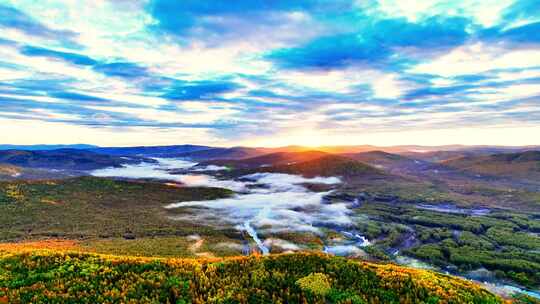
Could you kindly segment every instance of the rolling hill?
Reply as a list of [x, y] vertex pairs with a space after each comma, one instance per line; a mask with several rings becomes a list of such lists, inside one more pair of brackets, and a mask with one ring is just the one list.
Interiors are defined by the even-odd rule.
[[135, 156], [158, 157], [169, 157], [176, 154], [187, 153], [198, 151], [211, 149], [212, 147], [207, 146], [191, 145], [173, 145], [171, 146], [147, 146], [125, 147], [97, 147], [91, 148], [86, 150], [97, 153], [110, 155], [121, 156]]
[[471, 151], [431, 151], [429, 152], [406, 152], [401, 155], [411, 158], [431, 162], [436, 163], [450, 160], [459, 158], [472, 156], [485, 155], [485, 154], [475, 152]]
[[285, 165], [308, 161], [313, 160], [328, 155], [327, 153], [316, 151], [307, 151], [303, 152], [277, 152], [254, 157], [237, 160], [226, 159], [222, 160], [211, 160], [202, 164], [211, 164], [223, 166], [226, 166], [237, 169], [242, 169], [255, 168], [265, 166]]
[[503, 303], [502, 299], [470, 281], [428, 271], [396, 266], [361, 262], [318, 254], [301, 253], [258, 257], [238, 257], [223, 259], [184, 260], [180, 259], [154, 259], [96, 255], [58, 250], [56, 251], [0, 252], [0, 268], [6, 269], [0, 278], [0, 303], [74, 303], [84, 299], [85, 303], [309, 303], [459, 303], [490, 304]]
[[258, 172], [269, 172], [295, 174], [301, 175], [306, 177], [325, 176], [340, 176], [345, 178], [362, 177], [381, 177], [385, 175], [382, 171], [371, 166], [355, 160], [346, 157], [335, 155], [328, 155], [307, 161], [288, 165], [279, 165], [267, 167], [261, 167], [255, 170]]
[[469, 172], [493, 176], [497, 176], [533, 180], [540, 180], [540, 151], [525, 151], [527, 152], [485, 155], [481, 156], [471, 156], [463, 157], [442, 162], [446, 166]]
[[373, 166], [379, 166], [385, 168], [393, 168], [407, 166], [414, 166], [420, 164], [420, 161], [404, 156], [398, 154], [394, 154], [382, 151], [368, 151], [370, 152], [365, 152], [349, 154], [343, 154], [343, 156], [349, 157], [349, 158], [369, 164]]
[[188, 158], [194, 160], [203, 160], [226, 159], [241, 159], [253, 157], [258, 156], [265, 153], [265, 152], [256, 148], [238, 147], [233, 147], [231, 148], [213, 148], [189, 152], [177, 153], [172, 153], [167, 156], [169, 157], [173, 157]]
[[76, 149], [59, 149], [57, 150], [36, 151], [14, 150], [10, 150], [0, 151], [0, 163], [8, 164], [26, 168], [43, 168], [52, 169], [75, 170], [90, 170], [108, 167], [117, 167], [124, 163], [137, 162], [140, 160], [134, 159], [128, 159], [112, 156], [99, 154], [88, 151]]
[[0, 144], [0, 150], [20, 150], [37, 151], [46, 150], [69, 149], [90, 149], [97, 148], [97, 146], [85, 144], [75, 144], [59, 145], [61, 144], [55, 145], [18, 145]]
[[92, 177], [78, 177], [69, 179], [53, 180], [0, 182], [0, 241], [27, 238], [54, 237], [73, 238], [121, 237], [128, 231], [138, 237], [153, 235], [176, 235], [180, 233], [203, 233], [205, 229], [187, 226], [181, 222], [168, 219], [170, 215], [162, 206], [179, 201], [206, 200], [228, 197], [232, 192], [226, 189], [193, 187], [173, 187], [158, 183], [146, 183], [121, 181]]

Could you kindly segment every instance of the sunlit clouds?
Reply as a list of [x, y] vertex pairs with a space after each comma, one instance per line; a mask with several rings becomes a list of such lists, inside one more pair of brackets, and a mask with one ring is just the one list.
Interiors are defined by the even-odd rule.
[[389, 145], [406, 143], [429, 144], [534, 144], [540, 121], [540, 15], [537, 1], [391, 1], [315, 0], [270, 2], [260, 1], [186, 1], [152, 0], [122, 1], [19, 1], [0, 0], [0, 133], [11, 135], [3, 141], [16, 144], [83, 142], [102, 145], [166, 144], [185, 143], [223, 145], [276, 145], [368, 144]]

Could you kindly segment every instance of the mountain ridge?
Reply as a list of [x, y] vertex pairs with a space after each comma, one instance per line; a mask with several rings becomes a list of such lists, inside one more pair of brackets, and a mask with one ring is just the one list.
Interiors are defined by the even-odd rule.
[[453, 159], [441, 162], [443, 165], [465, 171], [481, 174], [500, 176], [505, 176], [517, 178], [534, 179], [540, 179], [540, 151], [524, 151], [526, 152], [493, 154], [489, 155], [471, 156], [467, 156]]

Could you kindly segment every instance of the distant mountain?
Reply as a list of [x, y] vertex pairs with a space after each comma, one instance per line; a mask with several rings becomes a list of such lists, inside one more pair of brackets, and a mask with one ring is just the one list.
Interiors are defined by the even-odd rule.
[[223, 148], [206, 146], [192, 145], [175, 145], [173, 146], [151, 146], [129, 147], [100, 147], [86, 150], [92, 152], [106, 155], [121, 156], [133, 156], [152, 157], [175, 158], [186, 158], [199, 161], [203, 160], [220, 159], [234, 159], [247, 158], [259, 155], [263, 153], [256, 148], [235, 147], [229, 148]]
[[119, 157], [104, 155], [88, 151], [75, 149], [59, 149], [57, 150], [34, 151], [14, 150], [10, 150], [0, 151], [0, 163], [8, 164], [28, 168], [64, 169], [65, 170], [90, 170], [107, 167], [117, 167], [125, 163], [140, 161], [136, 159], [127, 159]]
[[375, 166], [381, 166], [383, 167], [394, 166], [398, 164], [407, 164], [416, 162], [414, 160], [405, 156], [390, 153], [382, 151], [368, 151], [370, 152], [353, 153], [347, 154], [343, 154], [343, 156]]
[[255, 168], [265, 166], [287, 165], [312, 160], [328, 155], [327, 153], [319, 151], [306, 151], [304, 152], [279, 152], [267, 154], [250, 158], [237, 159], [213, 160], [208, 161], [204, 163], [230, 167], [238, 169]]
[[302, 146], [292, 145], [288, 145], [290, 146], [274, 147], [270, 147], [272, 148], [266, 147], [256, 147], [257, 150], [264, 151], [265, 154], [268, 154], [282, 152], [301, 152], [310, 151], [314, 150], [314, 148]]
[[534, 180], [540, 180], [540, 151], [525, 151], [527, 152], [498, 154], [474, 156], [468, 156], [454, 159], [442, 162], [446, 166], [469, 172], [495, 176], [502, 176]]
[[121, 156], [135, 156], [158, 157], [171, 157], [171, 155], [175, 155], [185, 153], [189, 153], [197, 151], [212, 149], [213, 148], [208, 146], [190, 145], [174, 145], [170, 146], [147, 146], [125, 147], [95, 147], [86, 150], [93, 152], [103, 154]]
[[[427, 157], [432, 153], [443, 151], [456, 153], [460, 152], [462, 153], [469, 152], [477, 154], [509, 153], [514, 152], [523, 152], [523, 151], [540, 149], [540, 146], [502, 146], [480, 145], [448, 145], [434, 146], [412, 145], [382, 146], [366, 145], [346, 145], [342, 146], [324, 146], [314, 147], [294, 146], [274, 147], [276, 148], [258, 147], [257, 149], [265, 152], [265, 154], [281, 152], [303, 152], [315, 150], [328, 153], [337, 154], [352, 154], [376, 151], [380, 151], [394, 154], [409, 155], [423, 155]], [[415, 159], [418, 157], [410, 157]]]
[[412, 158], [425, 161], [436, 163], [447, 161], [452, 159], [456, 159], [464, 157], [476, 156], [481, 155], [492, 154], [490, 153], [484, 153], [480, 152], [470, 151], [456, 150], [458, 151], [441, 151], [419, 152], [406, 152], [401, 154], [401, 155]]
[[479, 145], [475, 146], [459, 145], [428, 146], [416, 145], [381, 146], [365, 145], [331, 146], [310, 147], [293, 145], [280, 147], [216, 147], [201, 145], [193, 145], [187, 144], [159, 146], [106, 147], [85, 144], [57, 145], [7, 145], [0, 145], [0, 150], [32, 150], [79, 149], [88, 150], [94, 152], [113, 155], [153, 155], [160, 156], [175, 153], [188, 153], [197, 151], [217, 149], [252, 149], [258, 151], [262, 154], [268, 154], [280, 152], [304, 152], [317, 150], [323, 152], [337, 154], [343, 154], [360, 153], [374, 151], [381, 151], [396, 154], [400, 154], [419, 153], [423, 154], [431, 152], [448, 151], [469, 151], [486, 154], [487, 153], [510, 153], [523, 152], [529, 150], [539, 150], [540, 146], [499, 146]]
[[385, 147], [381, 149], [388, 152], [395, 153], [413, 152], [422, 153], [440, 151], [470, 151], [484, 153], [492, 153], [513, 152], [521, 152], [529, 150], [533, 150], [539, 148], [540, 146], [508, 146], [486, 145], [449, 145], [433, 146], [411, 145], [403, 145], [397, 146]]
[[38, 151], [47, 150], [66, 149], [91, 149], [96, 148], [98, 147], [93, 145], [79, 144], [73, 144], [69, 145], [0, 145], [0, 150], [15, 150]]
[[346, 178], [372, 176], [381, 176], [385, 175], [382, 171], [369, 165], [363, 163], [346, 157], [335, 155], [327, 155], [322, 157], [304, 162], [287, 165], [280, 165], [268, 167], [261, 167], [256, 170], [259, 172], [269, 172], [295, 174], [302, 175], [306, 177], [325, 176], [340, 176]]
[[337, 154], [354, 153], [359, 153], [371, 151], [381, 150], [383, 148], [379, 147], [370, 145], [356, 145], [354, 146], [326, 146], [318, 147], [317, 150], [329, 153]]
[[226, 159], [240, 159], [253, 157], [258, 156], [265, 153], [257, 148], [237, 147], [233, 147], [231, 148], [213, 148], [182, 153], [174, 153], [169, 155], [169, 157], [175, 157], [188, 158], [194, 160], [203, 160]]
[[293, 146], [274, 147], [276, 148], [259, 147], [256, 149], [263, 150], [268, 154], [272, 153], [283, 152], [300, 152], [317, 151], [334, 154], [355, 153], [370, 151], [380, 150], [384, 148], [370, 145], [363, 145], [341, 146], [325, 146], [313, 147], [299, 146], [291, 145]]
[[[315, 149], [319, 151], [336, 154], [351, 154], [368, 152], [375, 151], [380, 151], [390, 153], [423, 152], [435, 151], [444, 150], [458, 150], [469, 149], [474, 146], [455, 145], [435, 146], [407, 145], [389, 146], [360, 145], [351, 145], [349, 146], [322, 146], [314, 148], [311, 148], [311, 150]], [[302, 150], [298, 147], [296, 147], [300, 151], [304, 151], [307, 149]]]
[[540, 146], [527, 146], [517, 147], [507, 146], [509, 147], [501, 146], [462, 146], [456, 145], [454, 146], [449, 146], [429, 147], [429, 149], [424, 149], [420, 146], [402, 146], [408, 148], [407, 150], [395, 152], [401, 155], [411, 157], [409, 158], [419, 159], [432, 162], [440, 162], [465, 157], [469, 157], [502, 153], [516, 153], [534, 150], [540, 150]]

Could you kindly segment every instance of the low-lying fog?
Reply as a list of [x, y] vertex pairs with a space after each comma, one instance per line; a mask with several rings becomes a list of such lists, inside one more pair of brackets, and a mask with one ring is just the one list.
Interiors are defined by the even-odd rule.
[[[236, 180], [225, 180], [217, 178], [204, 172], [224, 170], [224, 167], [214, 166], [202, 167], [193, 162], [181, 159], [155, 158], [156, 163], [143, 163], [136, 165], [126, 165], [120, 168], [109, 168], [92, 171], [93, 176], [156, 179], [180, 182], [188, 186], [201, 186], [227, 188], [236, 192], [235, 197], [206, 201], [180, 202], [164, 206], [168, 209], [185, 208], [196, 209], [196, 212], [187, 212], [183, 215], [178, 215], [175, 219], [192, 221], [198, 223], [219, 225], [230, 224], [249, 235], [263, 254], [268, 253], [273, 246], [285, 251], [301, 250], [305, 244], [296, 244], [276, 237], [274, 233], [285, 232], [305, 232], [323, 235], [323, 226], [339, 232], [342, 237], [328, 241], [324, 248], [325, 252], [337, 255], [356, 256], [363, 254], [362, 247], [369, 245], [369, 241], [354, 230], [357, 221], [352, 212], [353, 204], [345, 202], [328, 204], [322, 198], [333, 191], [319, 192], [308, 191], [304, 184], [319, 184], [336, 185], [342, 182], [338, 177], [325, 177], [305, 178], [301, 176], [276, 173], [258, 173], [244, 176]], [[498, 294], [508, 294], [518, 291], [523, 292], [540, 299], [539, 293], [522, 290], [513, 286], [500, 284], [495, 281], [490, 283], [484, 283], [485, 287]], [[437, 269], [435, 267], [411, 258], [397, 255], [397, 263], [419, 268]], [[442, 212], [463, 213], [466, 212], [453, 206], [442, 206], [420, 205], [416, 207]], [[183, 174], [171, 174], [172, 169]], [[484, 279], [473, 278], [482, 282]], [[482, 214], [485, 210], [476, 211]]]
[[[198, 174], [197, 171], [210, 171], [217, 168], [202, 168], [195, 163], [185, 160], [156, 158], [157, 163], [143, 163], [136, 165], [126, 165], [120, 168], [109, 168], [92, 171], [91, 175], [107, 177], [146, 178], [177, 181], [189, 186], [204, 186], [225, 188], [238, 192], [231, 198], [203, 201], [179, 202], [164, 207], [168, 209], [183, 208], [196, 208], [197, 212], [176, 216], [177, 220], [187, 220], [200, 223], [229, 224], [250, 235], [262, 252], [267, 253], [269, 244], [286, 249], [300, 248], [301, 244], [293, 244], [271, 238], [272, 233], [283, 232], [306, 232], [322, 234], [321, 227], [330, 227], [344, 233], [350, 228], [354, 231], [354, 221], [349, 203], [324, 203], [323, 197], [332, 191], [313, 192], [306, 189], [305, 184], [316, 184], [337, 185], [342, 181], [337, 177], [322, 177], [306, 178], [296, 175], [276, 173], [257, 173], [244, 176], [236, 180], [223, 180], [207, 174]], [[351, 235], [346, 244], [337, 243], [326, 247], [327, 252], [343, 255], [360, 252], [359, 248], [370, 243], [357, 233], [347, 233]], [[184, 174], [170, 174], [171, 169], [186, 169]], [[270, 238], [265, 241], [262, 236]]]
[[216, 171], [217, 166], [211, 166], [205, 168], [197, 167], [193, 167], [198, 164], [196, 163], [180, 159], [160, 158], [153, 158], [158, 162], [154, 163], [127, 164], [122, 167], [118, 168], [113, 167], [109, 168], [95, 170], [90, 173], [94, 176], [105, 177], [119, 177], [139, 179], [156, 179], [174, 181], [179, 182], [188, 186], [194, 186], [217, 187], [229, 189], [235, 191], [245, 191], [245, 187], [244, 183], [230, 180], [219, 180], [209, 175], [195, 173], [181, 174], [171, 174], [168, 170], [179, 169], [190, 169], [189, 172], [206, 171]]

